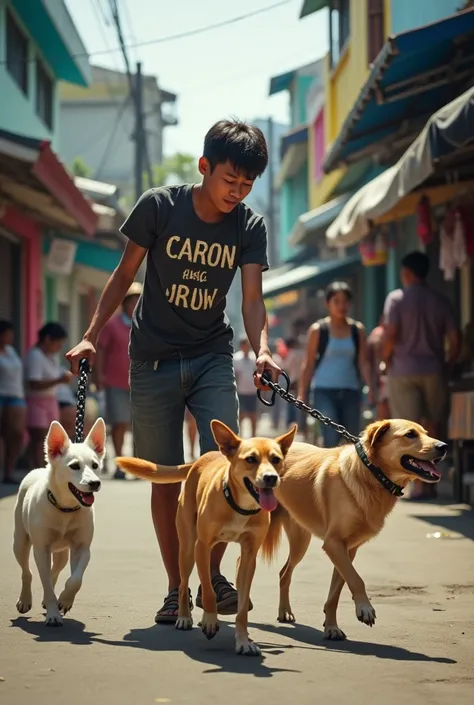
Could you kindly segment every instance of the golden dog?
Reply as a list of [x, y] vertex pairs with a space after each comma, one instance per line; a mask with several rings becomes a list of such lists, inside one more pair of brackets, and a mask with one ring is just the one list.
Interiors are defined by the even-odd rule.
[[284, 435], [273, 440], [262, 438], [241, 439], [220, 421], [213, 420], [210, 425], [220, 451], [208, 452], [192, 464], [170, 467], [157, 465], [140, 459], [119, 457], [115, 460], [118, 467], [138, 477], [157, 483], [174, 483], [185, 481], [179, 500], [176, 522], [179, 539], [179, 555], [180, 577], [178, 618], [176, 622], [176, 629], [190, 629], [192, 625], [188, 588], [189, 578], [196, 562], [202, 589], [203, 614], [201, 624], [202, 630], [209, 640], [215, 636], [219, 628], [215, 593], [211, 583], [210, 566], [210, 554], [214, 545], [220, 542], [238, 542], [242, 549], [237, 565], [238, 612], [236, 617], [235, 646], [236, 654], [259, 655], [261, 650], [248, 638], [248, 610], [250, 590], [256, 566], [257, 555], [270, 525], [270, 514], [277, 506], [274, 490], [278, 487], [284, 459], [294, 439], [296, 427]]
[[353, 561], [359, 547], [377, 535], [405, 486], [414, 479], [432, 483], [441, 480], [441, 473], [434, 465], [445, 457], [447, 447], [445, 443], [430, 437], [420, 425], [404, 420], [394, 419], [375, 423], [367, 426], [358, 445], [345, 445], [330, 449], [322, 449], [303, 443], [295, 443], [286, 457], [284, 474], [275, 494], [281, 506], [271, 516], [271, 524], [262, 548], [263, 557], [270, 562], [276, 551], [283, 526], [289, 542], [289, 558], [280, 572], [280, 597], [278, 619], [282, 622], [295, 622], [289, 599], [290, 584], [294, 569], [303, 558], [313, 534], [323, 540], [323, 549], [335, 566], [325, 607], [324, 634], [326, 639], [345, 640], [345, 635], [338, 625], [336, 613], [342, 588], [346, 582], [354, 599], [356, 616], [362, 622], [370, 626], [375, 623], [376, 613], [367, 595], [364, 582], [353, 566]]

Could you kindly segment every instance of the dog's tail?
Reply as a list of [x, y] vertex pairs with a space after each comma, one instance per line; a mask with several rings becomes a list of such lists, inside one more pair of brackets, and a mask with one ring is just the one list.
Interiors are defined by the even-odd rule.
[[133, 457], [117, 457], [114, 462], [119, 468], [139, 478], [158, 484], [169, 484], [182, 482], [186, 479], [189, 471], [193, 464], [191, 463], [172, 466], [158, 465], [148, 461]]
[[262, 556], [264, 562], [271, 563], [275, 557], [280, 544], [282, 531], [285, 517], [285, 509], [279, 504], [275, 510], [270, 513], [270, 525], [267, 533], [261, 548]]

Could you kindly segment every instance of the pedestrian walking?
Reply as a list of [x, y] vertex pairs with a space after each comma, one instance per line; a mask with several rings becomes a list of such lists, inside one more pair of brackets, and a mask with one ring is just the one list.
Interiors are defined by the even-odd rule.
[[14, 347], [14, 326], [9, 320], [0, 320], [0, 439], [3, 443], [3, 482], [9, 484], [17, 484], [14, 478], [14, 471], [22, 450], [25, 436], [26, 414], [26, 405], [24, 396], [23, 373], [23, 362]]
[[[362, 323], [351, 319], [348, 315], [353, 296], [350, 287], [344, 282], [333, 282], [326, 290], [325, 297], [329, 315], [313, 324], [308, 331], [306, 353], [300, 382], [299, 397], [306, 401], [310, 391], [312, 403], [323, 414], [344, 427], [352, 434], [357, 435], [360, 431], [362, 386], [370, 382], [367, 364], [365, 328]], [[340, 435], [332, 428], [322, 425], [321, 430], [325, 447], [335, 447], [341, 439]]]
[[239, 402], [239, 416], [241, 427], [244, 420], [249, 419], [251, 426], [251, 437], [256, 436], [257, 414], [257, 398], [255, 386], [253, 382], [253, 373], [255, 369], [255, 355], [251, 348], [249, 340], [245, 337], [240, 340], [239, 350], [234, 355], [234, 364]]
[[[225, 314], [226, 297], [237, 269], [241, 269], [243, 319], [250, 343], [256, 356], [256, 384], [262, 388], [261, 376], [266, 369], [276, 378], [281, 369], [273, 362], [268, 343], [267, 316], [262, 294], [262, 272], [267, 269], [267, 235], [264, 220], [243, 203], [258, 176], [264, 172], [268, 161], [267, 146], [262, 131], [243, 122], [222, 120], [214, 125], [205, 136], [203, 156], [198, 160], [202, 183], [150, 189], [142, 195], [120, 230], [128, 239], [122, 259], [106, 286], [83, 341], [66, 355], [76, 375], [80, 359], [86, 357], [94, 361], [99, 334], [124, 297], [145, 256], [147, 263], [143, 292], [133, 313], [130, 343], [130, 375], [132, 430], [136, 455], [149, 461], [170, 465], [183, 463], [183, 425], [186, 406], [197, 421], [201, 454], [217, 448], [209, 425], [213, 418], [220, 419], [237, 433], [239, 427], [237, 394], [233, 361], [233, 331]], [[157, 622], [176, 622], [179, 584], [178, 543], [175, 521], [180, 486], [152, 484], [152, 514], [156, 533], [168, 578], [168, 593], [155, 618]], [[212, 578], [219, 614], [237, 613], [237, 591], [219, 571], [226, 544], [215, 545], [210, 558]], [[200, 587], [195, 604], [202, 607]]]
[[58, 360], [58, 354], [67, 339], [67, 333], [61, 324], [54, 322], [48, 322], [39, 330], [37, 343], [29, 349], [24, 363], [27, 407], [27, 425], [29, 436], [28, 456], [31, 469], [44, 467], [44, 443], [51, 421], [59, 419], [59, 408], [57, 396], [57, 386], [63, 384], [68, 384], [73, 377], [70, 372], [62, 368]]
[[[450, 302], [444, 295], [433, 290], [426, 281], [429, 271], [429, 258], [425, 253], [415, 251], [406, 255], [402, 260], [400, 276], [403, 287], [392, 292], [387, 296], [384, 307], [385, 342], [384, 357], [388, 371], [388, 399], [392, 417], [403, 418], [425, 425], [430, 436], [442, 437], [441, 426], [448, 413], [448, 382], [451, 370], [459, 355], [461, 342], [460, 332], [455, 320]], [[412, 499], [423, 499], [435, 496], [436, 486], [414, 481]], [[445, 343], [449, 349], [445, 354]]]
[[[125, 435], [131, 428], [130, 393], [129, 372], [130, 362], [128, 353], [133, 312], [142, 292], [142, 285], [138, 282], [133, 282], [128, 289], [121, 305], [121, 310], [108, 320], [101, 331], [98, 343], [98, 354], [96, 363], [97, 387], [105, 391], [105, 406], [106, 422], [111, 428], [111, 435], [116, 457], [122, 455]], [[125, 474], [119, 469], [115, 467], [113, 478], [121, 480], [125, 478]]]

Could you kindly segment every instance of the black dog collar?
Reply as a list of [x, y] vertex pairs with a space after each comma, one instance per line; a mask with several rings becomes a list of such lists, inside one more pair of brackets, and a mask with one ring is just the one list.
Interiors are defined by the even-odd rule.
[[[227, 502], [232, 509], [234, 511], [244, 516], [249, 516], [254, 515], [260, 512], [262, 508], [252, 509], [244, 509], [240, 507], [235, 501], [233, 497], [230, 489], [226, 480], [224, 478], [222, 487], [223, 487], [224, 496]], [[253, 498], [258, 502], [258, 493], [254, 489], [250, 482], [248, 482], [246, 477], [244, 481], [247, 489]]]
[[61, 507], [52, 493], [48, 488], [47, 493], [47, 497], [49, 501], [55, 508], [64, 513], [69, 513], [77, 511], [81, 508], [80, 504], [74, 507]]
[[390, 480], [379, 467], [375, 466], [369, 459], [360, 441], [355, 444], [356, 452], [363, 463], [381, 485], [393, 495], [398, 497], [403, 496], [403, 488]]

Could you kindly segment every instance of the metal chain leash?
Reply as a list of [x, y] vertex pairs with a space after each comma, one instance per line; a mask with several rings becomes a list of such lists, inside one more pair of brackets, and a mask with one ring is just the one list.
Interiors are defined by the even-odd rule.
[[316, 408], [312, 408], [292, 394], [289, 390], [290, 386], [290, 380], [286, 372], [282, 371], [281, 375], [284, 377], [286, 384], [286, 390], [277, 383], [272, 381], [269, 372], [264, 372], [262, 376], [262, 380], [272, 391], [272, 395], [270, 400], [264, 399], [261, 394], [261, 390], [257, 391], [258, 399], [266, 406], [274, 406], [277, 394], [288, 403], [292, 404], [298, 409], [308, 414], [326, 426], [333, 429], [351, 443], [355, 444], [359, 442], [360, 438], [351, 434], [344, 426], [336, 423], [329, 418], [325, 416]]
[[76, 412], [75, 431], [75, 436], [74, 443], [83, 443], [84, 437], [85, 411], [86, 399], [89, 377], [90, 367], [88, 360], [85, 358], [79, 362], [79, 378], [77, 390]]

